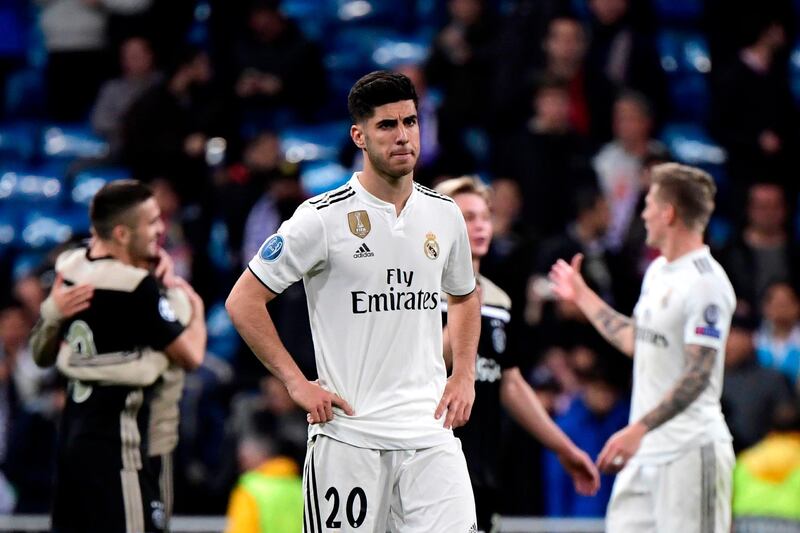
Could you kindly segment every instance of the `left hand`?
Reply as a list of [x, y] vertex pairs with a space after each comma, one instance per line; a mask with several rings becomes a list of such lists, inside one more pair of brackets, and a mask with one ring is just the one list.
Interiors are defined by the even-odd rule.
[[447, 412], [444, 423], [446, 429], [456, 428], [464, 425], [468, 421], [475, 398], [474, 379], [465, 377], [451, 376], [448, 380], [442, 397], [435, 411], [435, 417], [438, 421], [446, 410]]
[[162, 282], [165, 287], [170, 288], [176, 286], [176, 278], [174, 270], [174, 263], [170, 255], [163, 248], [159, 248], [158, 260], [153, 273], [156, 278]]
[[597, 465], [600, 470], [605, 473], [617, 473], [623, 468], [640, 447], [641, 441], [648, 429], [640, 421], [627, 426], [610, 437], [597, 458]]
[[587, 453], [577, 448], [572, 448], [566, 452], [558, 455], [558, 459], [573, 481], [576, 492], [585, 496], [594, 496], [597, 492], [600, 486], [600, 479], [598, 470]]

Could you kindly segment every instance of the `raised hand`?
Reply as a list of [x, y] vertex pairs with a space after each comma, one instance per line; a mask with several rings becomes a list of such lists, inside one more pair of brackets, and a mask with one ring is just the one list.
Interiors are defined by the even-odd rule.
[[549, 274], [549, 278], [552, 284], [553, 292], [561, 299], [567, 301], [574, 302], [581, 292], [586, 288], [586, 284], [580, 272], [581, 265], [583, 260], [583, 254], [578, 253], [572, 259], [570, 264], [560, 258], [552, 267]]

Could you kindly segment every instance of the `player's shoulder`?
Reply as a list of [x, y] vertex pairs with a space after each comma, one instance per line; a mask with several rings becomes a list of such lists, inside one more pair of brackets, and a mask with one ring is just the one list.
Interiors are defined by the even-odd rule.
[[131, 292], [137, 289], [148, 277], [153, 278], [148, 270], [124, 263], [111, 257], [97, 258], [90, 258], [87, 247], [80, 247], [66, 251], [59, 255], [56, 261], [56, 272], [71, 283], [78, 284], [88, 283], [98, 289], [115, 290], [125, 292]]
[[688, 294], [701, 296], [708, 294], [724, 294], [727, 300], [735, 303], [735, 294], [731, 283], [723, 268], [710, 253], [698, 254], [698, 256], [692, 259], [691, 263], [685, 266], [687, 279], [686, 280], [686, 286]]
[[511, 306], [511, 300], [507, 293], [486, 277], [480, 276], [479, 280], [482, 293], [483, 304], [507, 310], [510, 310]]
[[348, 181], [339, 187], [313, 197], [305, 201], [300, 207], [312, 210], [321, 214], [324, 211], [330, 211], [333, 206], [340, 206], [347, 200], [355, 196], [356, 191]]
[[413, 186], [416, 192], [420, 193], [423, 197], [427, 200], [442, 202], [455, 206], [453, 199], [434, 190], [422, 185], [415, 181], [413, 181]]

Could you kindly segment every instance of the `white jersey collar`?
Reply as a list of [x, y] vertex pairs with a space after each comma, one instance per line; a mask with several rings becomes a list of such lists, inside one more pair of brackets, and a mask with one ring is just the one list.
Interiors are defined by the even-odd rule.
[[665, 262], [664, 269], [670, 270], [674, 270], [696, 259], [710, 255], [710, 250], [707, 245], [703, 245], [702, 247], [687, 253], [671, 261]]
[[[395, 213], [395, 208], [394, 204], [385, 201], [375, 196], [366, 190], [359, 180], [359, 172], [354, 172], [348, 183], [356, 192], [358, 194], [362, 201], [374, 207]], [[412, 187], [411, 195], [410, 196], [406, 203], [406, 207], [411, 204], [417, 193], [416, 188]]]

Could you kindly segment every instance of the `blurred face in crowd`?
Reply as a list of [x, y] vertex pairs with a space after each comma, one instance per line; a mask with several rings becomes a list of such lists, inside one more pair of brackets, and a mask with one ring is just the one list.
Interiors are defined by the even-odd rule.
[[645, 198], [645, 207], [641, 216], [644, 222], [647, 234], [646, 241], [647, 245], [654, 248], [659, 248], [664, 244], [668, 229], [675, 215], [674, 207], [660, 198], [658, 193], [659, 185], [654, 183], [650, 188]]
[[727, 341], [725, 355], [725, 365], [729, 367], [736, 367], [749, 359], [753, 352], [754, 348], [752, 332], [747, 329], [739, 327], [731, 327]]
[[129, 239], [127, 245], [127, 250], [134, 264], [151, 261], [158, 257], [159, 243], [165, 229], [164, 223], [161, 216], [161, 211], [155, 197], [152, 197], [133, 208], [132, 219], [132, 225], [129, 229]]
[[467, 26], [475, 23], [479, 20], [482, 10], [482, 4], [481, 0], [451, 0], [448, 3], [448, 9], [453, 20]]
[[584, 384], [583, 399], [588, 409], [594, 414], [598, 416], [603, 416], [609, 413], [614, 407], [619, 396], [613, 386], [606, 382], [598, 379], [594, 379]]
[[601, 24], [606, 25], [611, 25], [621, 20], [628, 10], [628, 0], [590, 0], [589, 5], [590, 9]]
[[548, 29], [548, 33], [544, 44], [545, 52], [549, 60], [561, 63], [580, 63], [583, 59], [586, 47], [585, 37], [583, 29], [578, 22], [572, 19], [562, 18], [556, 18], [551, 21]]
[[593, 208], [583, 214], [585, 224], [591, 228], [593, 237], [600, 237], [606, 234], [611, 222], [611, 212], [606, 198], [602, 196], [598, 196]]
[[404, 100], [375, 107], [373, 116], [351, 127], [351, 136], [356, 145], [366, 151], [365, 165], [368, 165], [382, 177], [397, 180], [411, 173], [416, 165], [420, 144], [420, 134], [416, 107], [413, 100]]
[[254, 35], [263, 40], [268, 42], [277, 39], [283, 31], [284, 27], [284, 22], [283, 18], [279, 12], [271, 9], [261, 8], [253, 10], [250, 14], [248, 24]]
[[649, 116], [640, 103], [633, 99], [627, 98], [618, 99], [614, 105], [613, 114], [613, 128], [615, 137], [623, 143], [639, 143], [649, 139], [652, 124]]
[[121, 49], [121, 60], [122, 70], [125, 76], [132, 77], [142, 77], [152, 73], [154, 66], [152, 51], [148, 42], [141, 38], [131, 38], [124, 42]]
[[244, 162], [251, 170], [258, 171], [266, 171], [275, 169], [278, 165], [280, 161], [280, 141], [277, 135], [270, 133], [262, 133], [257, 136], [246, 148], [244, 156]]
[[770, 234], [777, 234], [783, 232], [786, 219], [786, 207], [782, 188], [775, 184], [759, 184], [751, 187], [749, 195], [748, 208], [748, 215], [750, 226], [761, 233]]
[[537, 123], [547, 131], [564, 132], [568, 130], [570, 125], [569, 118], [569, 96], [565, 90], [554, 88], [546, 88], [539, 91], [534, 99], [535, 115], [537, 119]]
[[409, 64], [400, 66], [396, 70], [396, 72], [404, 75], [409, 78], [417, 93], [419, 98], [426, 92], [427, 86], [423, 70], [419, 65]]
[[27, 337], [30, 330], [30, 326], [27, 320], [23, 309], [15, 307], [10, 307], [0, 311], [0, 342], [7, 356], [15, 354], [27, 341]]
[[783, 283], [777, 283], [769, 287], [764, 298], [763, 311], [764, 317], [771, 322], [782, 327], [790, 327], [800, 320], [800, 305], [797, 294], [789, 284]]
[[460, 209], [465, 219], [470, 243], [472, 258], [478, 260], [485, 256], [488, 252], [491, 241], [492, 233], [492, 222], [489, 207], [486, 201], [483, 197], [478, 194], [469, 192], [465, 193], [457, 194], [453, 199]]

